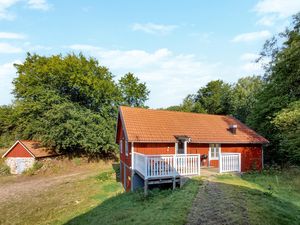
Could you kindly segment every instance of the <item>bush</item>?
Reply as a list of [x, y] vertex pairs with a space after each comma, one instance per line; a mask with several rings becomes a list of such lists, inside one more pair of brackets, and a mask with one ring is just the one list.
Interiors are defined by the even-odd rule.
[[9, 175], [10, 174], [10, 170], [9, 166], [8, 166], [5, 164], [0, 164], [0, 175]]
[[31, 168], [30, 168], [25, 171], [24, 172], [25, 175], [31, 175], [29, 176], [35, 175], [37, 171], [43, 167], [43, 163], [38, 161], [36, 161]]

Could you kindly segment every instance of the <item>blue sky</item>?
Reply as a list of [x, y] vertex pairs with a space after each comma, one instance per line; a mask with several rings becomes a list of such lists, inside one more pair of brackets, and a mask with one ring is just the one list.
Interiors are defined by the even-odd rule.
[[99, 60], [101, 65], [107, 66], [115, 76], [116, 81], [127, 72], [133, 72], [141, 81], [146, 82], [151, 92], [147, 105], [154, 108], [179, 104], [187, 94], [194, 93], [201, 87], [211, 80], [220, 79], [233, 83], [240, 77], [263, 73], [261, 66], [253, 62], [265, 41], [273, 35], [284, 29], [289, 23], [293, 14], [300, 10], [300, 0], [249, 0], [245, 1], [233, 0], [222, 1], [216, 0], [203, 1], [191, 0], [186, 1], [172, 0], [157, 1], [119, 0], [104, 1], [38, 0], [0, 0], [0, 89], [1, 93], [0, 104], [9, 104], [13, 99], [11, 82], [16, 75], [13, 63], [20, 63], [25, 58], [26, 52], [33, 52], [44, 55], [75, 52], [82, 52], [86, 55], [95, 57]]

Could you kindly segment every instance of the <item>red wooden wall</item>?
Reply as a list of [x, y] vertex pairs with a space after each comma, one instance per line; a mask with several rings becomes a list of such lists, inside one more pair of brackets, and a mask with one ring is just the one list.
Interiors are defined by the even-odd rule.
[[24, 157], [29, 158], [27, 157], [32, 157], [32, 155], [19, 143], [17, 143], [13, 148], [5, 157]]

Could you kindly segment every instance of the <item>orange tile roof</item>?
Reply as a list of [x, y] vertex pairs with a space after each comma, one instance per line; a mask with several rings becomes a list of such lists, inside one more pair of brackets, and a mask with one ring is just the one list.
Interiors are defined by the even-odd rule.
[[[127, 133], [128, 141], [133, 142], [175, 142], [176, 140], [175, 136], [181, 135], [185, 135], [191, 138], [191, 142], [200, 143], [268, 143], [268, 140], [258, 134], [236, 119], [230, 116], [193, 113], [149, 109], [137, 108], [121, 106], [119, 109], [120, 115], [125, 127], [125, 132]], [[231, 133], [228, 129], [230, 125], [237, 125], [236, 134]]]
[[40, 142], [36, 141], [26, 140], [19, 140], [19, 142], [20, 142], [37, 158], [48, 157], [58, 155], [54, 150], [47, 148], [42, 146]]

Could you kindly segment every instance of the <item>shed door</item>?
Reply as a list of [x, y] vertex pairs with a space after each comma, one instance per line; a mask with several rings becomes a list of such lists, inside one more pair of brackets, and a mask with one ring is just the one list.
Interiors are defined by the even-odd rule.
[[18, 174], [19, 174], [23, 173], [26, 169], [26, 164], [25, 159], [24, 159], [18, 158], [20, 159], [16, 159], [16, 170]]

